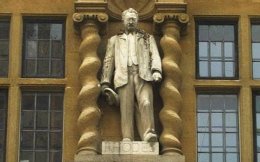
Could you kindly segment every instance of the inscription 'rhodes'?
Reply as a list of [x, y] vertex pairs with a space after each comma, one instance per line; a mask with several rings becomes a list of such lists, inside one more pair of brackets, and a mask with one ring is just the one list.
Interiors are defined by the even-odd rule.
[[159, 153], [159, 144], [158, 142], [150, 143], [142, 141], [125, 142], [121, 141], [122, 142], [103, 141], [102, 144], [102, 154], [131, 154], [154, 155], [158, 155]]

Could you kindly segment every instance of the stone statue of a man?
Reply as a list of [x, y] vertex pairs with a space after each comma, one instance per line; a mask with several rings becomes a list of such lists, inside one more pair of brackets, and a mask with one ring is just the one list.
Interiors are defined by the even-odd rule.
[[152, 85], [152, 81], [159, 82], [162, 78], [161, 59], [153, 36], [137, 28], [138, 18], [138, 14], [136, 10], [129, 8], [122, 13], [122, 18], [124, 26], [124, 31], [114, 36], [109, 39], [103, 66], [103, 71], [101, 81], [102, 94], [107, 95], [105, 90], [111, 86], [111, 82], [112, 76], [114, 81], [114, 88], [118, 93], [121, 115], [121, 125], [123, 141], [134, 141], [134, 118], [135, 118], [139, 134], [142, 140], [149, 142], [154, 142], [158, 140], [154, 128], [153, 94]]

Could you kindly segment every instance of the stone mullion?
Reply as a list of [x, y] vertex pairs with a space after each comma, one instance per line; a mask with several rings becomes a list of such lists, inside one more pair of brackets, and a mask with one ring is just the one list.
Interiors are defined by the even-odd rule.
[[81, 112], [80, 113], [77, 124], [80, 132], [80, 138], [78, 142], [78, 155], [83, 154], [94, 154], [99, 153], [98, 146], [100, 139], [98, 127], [99, 122], [101, 115], [100, 109], [97, 104], [98, 97], [100, 92], [99, 81], [97, 78], [98, 69], [99, 70], [102, 63], [97, 55], [97, 49], [100, 42], [101, 41], [99, 33], [98, 22], [99, 18], [98, 15], [85, 15], [76, 13], [74, 16], [74, 21], [79, 22], [80, 29], [82, 41], [79, 48], [79, 54], [82, 61], [79, 70], [79, 80], [82, 87], [78, 96], [78, 106]]
[[182, 74], [179, 65], [182, 55], [182, 51], [179, 43], [180, 35], [182, 24], [180, 21], [184, 20], [183, 17], [185, 17], [185, 23], [188, 19], [187, 16], [179, 15], [162, 15], [158, 14], [154, 16], [155, 23], [162, 23], [162, 30], [163, 36], [160, 41], [160, 44], [162, 48], [164, 55], [162, 59], [162, 65], [164, 78], [161, 87], [160, 92], [163, 102], [163, 107], [159, 115], [163, 127], [163, 131], [160, 137], [160, 142], [162, 146], [162, 154], [182, 154], [182, 145], [180, 141], [183, 129], [182, 125], [182, 121], [179, 115], [180, 111], [182, 107], [182, 97], [180, 93], [180, 89], [182, 81]]

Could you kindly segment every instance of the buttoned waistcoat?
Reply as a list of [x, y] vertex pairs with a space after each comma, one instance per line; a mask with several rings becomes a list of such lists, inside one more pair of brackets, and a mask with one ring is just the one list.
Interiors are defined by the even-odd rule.
[[[114, 74], [114, 85], [115, 89], [121, 87], [126, 84], [127, 84], [128, 80], [128, 47], [127, 36], [125, 33], [121, 33], [112, 37], [108, 41], [105, 58], [104, 58], [102, 74], [101, 80], [101, 84], [111, 84], [111, 79]], [[154, 37], [144, 32], [137, 31], [135, 35], [135, 44], [140, 78], [146, 81], [153, 81], [152, 74], [155, 71], [162, 72], [161, 65], [161, 61], [156, 43]]]

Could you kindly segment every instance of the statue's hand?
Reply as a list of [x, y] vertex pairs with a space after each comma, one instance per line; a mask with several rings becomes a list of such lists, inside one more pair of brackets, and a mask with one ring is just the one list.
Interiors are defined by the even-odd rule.
[[162, 76], [160, 72], [156, 71], [152, 74], [152, 76], [154, 81], [156, 82], [160, 82], [162, 80]]
[[110, 87], [109, 86], [108, 84], [102, 84], [101, 87], [101, 92], [103, 95], [107, 95], [105, 93], [105, 89]]

